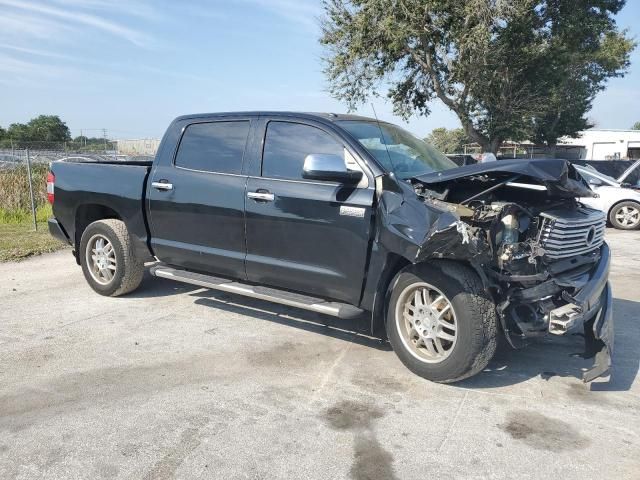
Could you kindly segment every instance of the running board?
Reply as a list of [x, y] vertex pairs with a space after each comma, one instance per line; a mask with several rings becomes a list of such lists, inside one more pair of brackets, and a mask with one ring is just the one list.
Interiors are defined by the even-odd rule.
[[352, 305], [338, 302], [331, 302], [323, 299], [272, 288], [247, 284], [228, 279], [182, 270], [160, 265], [151, 268], [150, 273], [155, 276], [198, 286], [259, 299], [325, 314], [344, 319], [352, 319], [359, 316], [364, 311]]

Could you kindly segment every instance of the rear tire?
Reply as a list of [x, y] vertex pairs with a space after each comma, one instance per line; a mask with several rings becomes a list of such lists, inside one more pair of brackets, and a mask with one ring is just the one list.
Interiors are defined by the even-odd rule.
[[401, 271], [394, 280], [387, 312], [386, 328], [388, 337], [395, 352], [404, 365], [417, 375], [434, 382], [451, 383], [473, 376], [485, 368], [495, 353], [497, 343], [498, 329], [494, 302], [485, 291], [479, 277], [472, 269], [455, 262], [438, 261], [427, 265], [410, 266]]
[[134, 291], [141, 283], [144, 272], [144, 263], [137, 259], [129, 234], [125, 225], [122, 221], [114, 219], [107, 219], [91, 223], [84, 231], [81, 238], [79, 252], [80, 261], [85, 278], [93, 290], [102, 295], [115, 297]]
[[612, 226], [617, 229], [628, 230], [634, 230], [640, 228], [640, 204], [633, 201], [625, 201], [617, 204], [612, 207], [609, 213], [609, 220]]

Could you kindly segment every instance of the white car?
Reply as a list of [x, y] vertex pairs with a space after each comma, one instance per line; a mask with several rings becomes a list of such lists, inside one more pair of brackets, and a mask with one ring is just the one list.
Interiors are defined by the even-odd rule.
[[597, 198], [581, 198], [580, 201], [587, 206], [605, 212], [608, 216], [609, 221], [613, 227], [625, 230], [632, 230], [640, 228], [640, 191], [634, 189], [621, 182], [622, 177], [626, 177], [626, 173], [618, 180], [599, 172], [591, 166], [587, 166], [573, 165], [591, 186], [591, 188], [600, 196]]

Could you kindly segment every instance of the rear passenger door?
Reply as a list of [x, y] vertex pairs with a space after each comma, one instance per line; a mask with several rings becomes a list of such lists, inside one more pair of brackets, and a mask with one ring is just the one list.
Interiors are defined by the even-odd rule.
[[365, 170], [365, 166], [356, 159], [340, 136], [325, 126], [309, 121], [294, 121], [266, 118], [261, 121], [260, 135], [263, 144], [247, 182], [246, 219], [247, 254], [246, 265], [248, 279], [255, 282], [355, 304], [359, 301], [365, 270], [370, 235], [373, 195], [374, 191], [372, 177], [366, 172], [360, 186], [346, 186], [333, 182], [308, 181], [302, 178], [304, 158], [310, 154], [334, 154], [342, 156], [349, 168]]
[[186, 124], [172, 161], [157, 165], [150, 175], [149, 201], [151, 242], [155, 254], [163, 262], [197, 271], [202, 271], [240, 278], [245, 278], [244, 263], [245, 249], [244, 222], [244, 205], [246, 176], [243, 172], [243, 161], [249, 140], [252, 123], [250, 118], [226, 118], [201, 121]]

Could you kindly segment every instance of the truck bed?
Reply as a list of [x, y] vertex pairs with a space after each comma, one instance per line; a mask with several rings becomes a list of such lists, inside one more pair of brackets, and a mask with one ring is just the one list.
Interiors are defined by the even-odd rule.
[[86, 224], [91, 222], [96, 212], [102, 213], [106, 212], [113, 218], [119, 218], [125, 223], [137, 250], [142, 254], [150, 255], [147, 245], [148, 230], [145, 215], [146, 181], [151, 168], [151, 162], [93, 161], [65, 161], [52, 162], [51, 170], [55, 177], [55, 201], [53, 207], [55, 217], [65, 233], [70, 244], [74, 245], [79, 240], [75, 234], [77, 229], [83, 229]]

